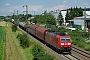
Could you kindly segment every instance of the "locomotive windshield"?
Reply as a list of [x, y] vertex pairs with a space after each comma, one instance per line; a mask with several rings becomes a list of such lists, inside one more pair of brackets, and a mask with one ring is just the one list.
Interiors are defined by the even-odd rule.
[[66, 38], [66, 42], [70, 42], [70, 38]]
[[61, 38], [61, 42], [65, 42], [65, 41], [64, 37], [62, 40]]
[[70, 38], [61, 38], [61, 42], [70, 42]]

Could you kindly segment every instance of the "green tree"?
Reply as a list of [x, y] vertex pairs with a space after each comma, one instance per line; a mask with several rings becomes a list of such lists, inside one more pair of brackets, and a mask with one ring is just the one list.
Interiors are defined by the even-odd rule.
[[69, 19], [70, 20], [74, 18], [74, 17], [78, 17], [83, 16], [83, 11], [81, 7], [79, 9], [77, 6], [73, 8], [72, 7], [68, 9], [67, 10], [66, 16], [65, 19], [67, 23]]
[[75, 12], [73, 8], [71, 7], [70, 11], [69, 15], [70, 13], [70, 18], [68, 19], [73, 19], [75, 15], [74, 14]]
[[56, 25], [56, 21], [53, 15], [49, 14], [48, 14], [46, 18], [46, 24]]
[[62, 24], [64, 21], [63, 17], [61, 13], [61, 10], [58, 15], [57, 19], [60, 25], [62, 25]]
[[15, 32], [16, 32], [17, 28], [17, 25], [12, 25], [12, 31]]
[[70, 14], [68, 8], [67, 10], [65, 19], [67, 23], [69, 19], [70, 21]]
[[53, 60], [55, 58], [53, 57], [49, 54], [45, 52], [45, 51], [40, 45], [36, 44], [35, 44], [32, 50], [32, 55], [33, 53], [34, 59], [32, 60]]
[[43, 24], [47, 24], [56, 25], [56, 21], [53, 15], [49, 14], [45, 14], [47, 15], [36, 15], [33, 20], [32, 18], [30, 21], [31, 22], [42, 24], [43, 22]]
[[38, 19], [39, 21], [39, 16], [41, 15], [35, 15], [33, 19], [30, 20], [30, 22], [32, 22], [36, 24], [37, 23], [39, 23]]
[[24, 15], [25, 18], [28, 18], [33, 16], [30, 14]]
[[74, 8], [74, 14], [75, 16], [73, 17], [78, 17], [79, 15], [77, 6], [75, 7]]
[[29, 40], [26, 34], [21, 35], [20, 33], [17, 37], [18, 38], [20, 38], [20, 43], [23, 48], [25, 48], [29, 47], [30, 43], [29, 44]]
[[0, 21], [3, 21], [5, 17], [4, 16], [0, 16]]
[[19, 18], [24, 17], [24, 14], [19, 14], [18, 16]]
[[79, 16], [83, 16], [83, 11], [81, 7], [77, 10], [79, 11]]

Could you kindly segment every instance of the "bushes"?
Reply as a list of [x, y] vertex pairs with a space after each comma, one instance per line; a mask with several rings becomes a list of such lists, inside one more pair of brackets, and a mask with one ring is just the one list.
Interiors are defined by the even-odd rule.
[[88, 37], [89, 39], [89, 35], [90, 36], [88, 32], [81, 32], [77, 30], [78, 31], [74, 31], [70, 32], [69, 30], [69, 34], [71, 37], [74, 45], [76, 45], [84, 49], [85, 50], [90, 51], [90, 43], [86, 43], [85, 41]]
[[12, 27], [12, 32], [16, 32], [17, 28], [17, 25], [12, 25], [11, 29]]
[[86, 43], [88, 44], [85, 44], [84, 48], [85, 50], [90, 51], [90, 43]]
[[18, 38], [20, 39], [20, 43], [23, 48], [25, 48], [29, 47], [29, 44], [30, 46], [29, 40], [26, 34], [21, 35], [23, 34], [18, 34], [17, 37]]
[[87, 32], [81, 32], [80, 35], [81, 37], [88, 38], [89, 37], [89, 33]]
[[34, 59], [32, 60], [53, 60], [55, 58], [53, 57], [49, 54], [44, 51], [44, 49], [39, 45], [37, 44], [36, 43], [32, 49], [32, 53], [34, 57]]
[[[34, 42], [30, 41], [29, 40], [27, 37], [27, 35], [25, 34], [21, 35], [23, 34], [18, 34], [17, 37], [20, 41], [20, 45], [24, 48], [27, 48], [28, 46], [30, 50], [28, 53], [29, 55], [31, 53], [32, 54], [33, 58], [32, 60], [53, 60], [55, 58], [49, 54], [38, 44]], [[26, 50], [27, 49], [25, 49], [25, 50]], [[30, 46], [30, 47], [29, 47], [29, 46]], [[30, 53], [29, 53], [29, 52], [30, 52]]]

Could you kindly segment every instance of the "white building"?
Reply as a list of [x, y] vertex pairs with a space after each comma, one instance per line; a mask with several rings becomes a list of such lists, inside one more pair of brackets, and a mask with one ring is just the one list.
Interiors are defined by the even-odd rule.
[[84, 16], [80, 17], [75, 17], [74, 20], [74, 24], [79, 25], [81, 25], [82, 29], [83, 31], [86, 25], [87, 30], [88, 29], [90, 29], [90, 16], [86, 16], [86, 20]]
[[[60, 11], [60, 10], [55, 11], [57, 12], [51, 12], [52, 16], [53, 14], [56, 19], [57, 19], [58, 15]], [[62, 15], [64, 19], [64, 24], [66, 21], [65, 20], [66, 14], [66, 10], [61, 10]], [[89, 11], [90, 8], [86, 8], [86, 15], [90, 15], [90, 9]], [[85, 11], [84, 10], [83, 8], [83, 15]], [[57, 23], [58, 23], [58, 22], [57, 21]]]
[[[60, 11], [58, 10], [55, 12], [50, 12], [56, 19], [57, 20], [57, 18]], [[62, 10], [64, 11], [61, 11], [61, 13], [64, 19], [64, 23], [65, 22], [66, 10]], [[57, 25], [58, 23], [56, 20]]]

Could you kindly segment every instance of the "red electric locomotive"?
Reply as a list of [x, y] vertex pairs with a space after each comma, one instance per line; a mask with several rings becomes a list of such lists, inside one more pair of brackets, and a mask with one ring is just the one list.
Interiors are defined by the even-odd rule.
[[70, 37], [71, 36], [68, 36], [62, 33], [58, 33], [53, 31], [47, 31], [45, 37], [45, 41], [57, 49], [58, 51], [63, 52], [70, 52], [71, 51], [72, 41]]

